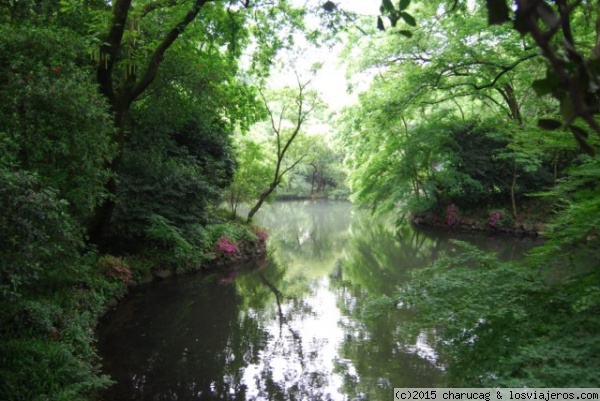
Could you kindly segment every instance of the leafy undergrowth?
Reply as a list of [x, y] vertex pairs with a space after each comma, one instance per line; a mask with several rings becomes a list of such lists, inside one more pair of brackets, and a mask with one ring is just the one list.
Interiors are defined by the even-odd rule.
[[94, 328], [107, 303], [117, 294], [125, 292], [125, 283], [117, 278], [104, 275], [99, 268], [96, 255], [90, 254], [81, 258], [75, 268], [79, 274], [74, 278], [58, 273], [28, 291], [23, 291], [17, 296], [10, 295], [0, 300], [0, 376], [3, 382], [0, 388], [0, 399], [8, 401], [27, 400], [78, 400], [85, 399], [112, 382], [107, 376], [101, 374], [99, 362], [94, 346]]
[[597, 373], [600, 369], [599, 361], [596, 356], [600, 354], [600, 288], [598, 284], [600, 275], [597, 271], [573, 273], [565, 280], [548, 280], [550, 272], [543, 269], [527, 267], [523, 265], [499, 262], [494, 255], [485, 253], [467, 244], [458, 243], [459, 249], [456, 254], [441, 260], [431, 267], [417, 272], [415, 279], [401, 289], [399, 298], [403, 306], [416, 310], [416, 321], [407, 333], [414, 337], [424, 328], [436, 328], [438, 346], [448, 365], [449, 385], [459, 387], [598, 387], [600, 383]]
[[153, 219], [148, 236], [149, 241], [141, 250], [133, 254], [128, 254], [123, 258], [131, 271], [134, 282], [151, 279], [156, 272], [168, 270], [174, 273], [183, 273], [197, 271], [207, 266], [231, 263], [258, 256], [265, 253], [268, 234], [265, 229], [253, 224], [248, 223], [223, 209], [214, 208], [209, 221], [205, 226], [197, 225], [192, 232], [183, 232], [165, 219], [157, 216]]
[[[128, 287], [152, 272], [159, 263], [182, 271], [202, 265], [188, 265], [196, 256], [218, 251], [223, 238], [235, 245], [236, 253], [264, 249], [266, 237], [264, 230], [222, 217], [204, 229], [206, 247], [202, 249], [187, 248], [184, 238], [173, 237], [177, 232], [172, 227], [164, 226], [166, 245], [154, 248], [155, 261], [144, 254], [125, 256], [100, 255], [85, 247], [80, 225], [66, 213], [67, 204], [58, 197], [56, 191], [47, 187], [33, 174], [15, 172], [0, 165], [0, 204], [4, 213], [0, 214], [0, 248], [3, 252], [0, 265], [0, 401], [85, 400], [93, 397], [95, 393], [110, 384], [110, 378], [102, 374], [100, 362], [94, 347], [95, 337], [94, 329], [99, 318], [108, 306], [126, 293]], [[222, 258], [229, 257], [227, 248]], [[202, 260], [211, 260], [207, 255]]]

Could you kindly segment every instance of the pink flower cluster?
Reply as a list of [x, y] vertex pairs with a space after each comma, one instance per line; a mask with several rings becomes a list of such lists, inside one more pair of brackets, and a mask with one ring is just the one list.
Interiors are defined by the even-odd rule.
[[491, 214], [490, 212], [489, 218], [488, 225], [493, 228], [496, 228], [498, 223], [502, 216], [503, 215], [499, 212], [492, 212]]
[[451, 204], [447, 206], [446, 211], [446, 223], [448, 226], [452, 226], [458, 222], [458, 211], [457, 207], [453, 204]]
[[218, 248], [226, 254], [233, 254], [237, 252], [238, 251], [238, 247], [236, 243], [231, 239], [225, 236], [222, 236], [217, 244]]

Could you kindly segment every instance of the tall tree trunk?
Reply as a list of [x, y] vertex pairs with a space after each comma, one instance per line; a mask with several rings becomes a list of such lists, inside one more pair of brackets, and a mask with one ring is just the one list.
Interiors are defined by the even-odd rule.
[[126, 123], [128, 106], [124, 109], [117, 109], [114, 114], [115, 116], [116, 134], [114, 140], [118, 148], [117, 156], [106, 166], [112, 173], [106, 184], [105, 189], [109, 196], [103, 203], [97, 206], [91, 219], [88, 224], [88, 233], [89, 241], [102, 249], [107, 245], [107, 241], [110, 236], [108, 231], [110, 223], [117, 205], [115, 197], [118, 189], [118, 176], [120, 171], [126, 139], [125, 125]]
[[273, 179], [269, 185], [268, 189], [261, 194], [257, 202], [250, 211], [247, 217], [247, 221], [250, 222], [255, 214], [260, 208], [269, 195], [276, 189], [285, 174], [296, 166], [306, 155], [303, 155], [285, 169], [283, 166], [283, 162], [290, 147], [299, 134], [302, 127], [308, 116], [320, 103], [319, 99], [314, 94], [311, 96], [307, 94], [306, 89], [310, 82], [302, 83], [297, 75], [298, 93], [292, 100], [296, 107], [293, 113], [294, 117], [293, 121], [294, 127], [290, 135], [286, 140], [283, 136], [283, 132], [282, 125], [284, 117], [285, 106], [283, 107], [279, 117], [275, 117], [263, 92], [259, 89], [262, 98], [266, 108], [271, 123], [271, 127], [276, 139], [276, 145], [277, 159]]
[[[507, 83], [500, 88], [496, 88], [499, 93], [501, 94], [509, 108], [511, 118], [514, 120], [520, 125], [522, 124], [522, 119], [518, 102], [515, 96], [514, 90], [511, 85]], [[513, 218], [518, 222], [518, 214], [515, 190], [516, 192], [518, 165], [516, 158], [514, 158], [513, 165], [512, 180], [510, 190], [511, 203]]]
[[517, 162], [515, 157], [513, 167], [513, 177], [511, 185], [511, 193], [510, 191], [511, 198], [511, 202], [514, 220], [517, 222], [519, 217], [518, 215], [517, 208], [515, 193], [516, 186], [517, 182]]
[[[160, 43], [158, 43], [144, 68], [139, 69], [145, 72], [138, 77], [133, 70], [116, 85], [114, 74], [116, 63], [122, 60], [123, 41], [127, 28], [132, 29], [132, 24], [128, 24], [128, 17], [132, 7], [132, 0], [113, 0], [112, 5], [112, 18], [111, 25], [104, 40], [100, 46], [99, 60], [97, 65], [96, 76], [100, 91], [107, 99], [114, 114], [116, 133], [113, 141], [117, 148], [117, 154], [114, 160], [107, 166], [113, 173], [106, 186], [108, 197], [103, 203], [97, 206], [88, 225], [88, 233], [90, 242], [103, 247], [108, 236], [109, 225], [116, 207], [115, 197], [118, 187], [118, 176], [127, 139], [126, 127], [128, 112], [134, 102], [149, 86], [155, 79], [166, 52], [184, 31], [189, 24], [195, 19], [204, 5], [211, 0], [195, 0], [188, 11], [163, 37]], [[149, 3], [148, 7], [159, 7], [160, 3]], [[144, 12], [150, 12], [150, 8]]]

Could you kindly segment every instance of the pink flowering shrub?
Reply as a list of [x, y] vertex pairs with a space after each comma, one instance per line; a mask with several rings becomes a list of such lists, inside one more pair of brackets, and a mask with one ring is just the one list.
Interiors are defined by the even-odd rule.
[[499, 212], [491, 212], [489, 215], [488, 225], [493, 228], [497, 228], [499, 220], [502, 218], [502, 214]]
[[459, 218], [458, 217], [458, 211], [457, 207], [453, 204], [451, 204], [447, 206], [446, 211], [446, 223], [448, 226], [452, 226], [457, 223], [458, 223]]
[[230, 257], [238, 257], [239, 246], [236, 241], [226, 236], [222, 236], [217, 243], [218, 252], [221, 256]]

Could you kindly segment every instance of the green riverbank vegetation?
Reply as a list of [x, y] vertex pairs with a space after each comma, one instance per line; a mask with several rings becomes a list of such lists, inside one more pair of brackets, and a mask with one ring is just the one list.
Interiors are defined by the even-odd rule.
[[340, 134], [348, 150], [346, 161], [351, 170], [350, 183], [354, 200], [380, 213], [394, 213], [400, 219], [408, 214], [417, 222], [490, 231], [533, 231], [544, 235], [547, 241], [520, 262], [506, 263], [467, 244], [456, 243], [456, 248], [433, 266], [416, 273], [394, 296], [375, 301], [380, 308], [412, 310], [415, 318], [400, 329], [413, 344], [421, 334], [434, 339], [448, 373], [449, 387], [598, 387], [600, 374], [600, 237], [600, 193], [598, 101], [599, 55], [597, 21], [600, 10], [596, 2], [418, 1], [385, 2], [381, 1], [381, 14], [370, 38], [359, 34], [345, 50], [354, 72], [372, 77], [369, 89], [359, 94], [359, 103], [340, 114]]
[[219, 206], [245, 160], [237, 155], [233, 137], [246, 133], [253, 124], [268, 117], [260, 91], [279, 50], [293, 45], [292, 35], [304, 33], [313, 44], [324, 35], [305, 26], [303, 18], [307, 13], [322, 14], [322, 9], [297, 8], [286, 1], [94, 1], [43, 1], [9, 1], [0, 5], [0, 327], [0, 399], [8, 401], [27, 400], [88, 400], [111, 382], [103, 373], [94, 348], [94, 328], [100, 315], [133, 284], [160, 276], [198, 270], [203, 266], [235, 262], [264, 253], [267, 233], [261, 228], [231, 215]]
[[[378, 22], [353, 15], [329, 1], [299, 8], [289, 1], [125, 0], [39, 1], [20, 0], [0, 3], [0, 400], [89, 400], [110, 383], [94, 350], [94, 328], [100, 315], [133, 284], [159, 275], [195, 271], [208, 264], [233, 262], [263, 253], [268, 233], [251, 223], [255, 212], [273, 195], [345, 198], [351, 190], [354, 200], [379, 212], [433, 216], [449, 227], [481, 220], [488, 229], [529, 227], [544, 234], [548, 241], [523, 263], [506, 265], [474, 249], [458, 252], [421, 273], [393, 299], [382, 300], [378, 305], [416, 309], [418, 318], [406, 330], [407, 337], [434, 326], [453, 385], [599, 386], [600, 324], [600, 271], [598, 264], [600, 209], [598, 146], [599, 81], [598, 5], [593, 1], [516, 2], [512, 8], [503, 0], [383, 1]], [[312, 120], [325, 119], [326, 111], [308, 76], [296, 72], [296, 83], [286, 88], [268, 88], [267, 79], [280, 51], [291, 49], [300, 37], [309, 44], [322, 43], [342, 31], [352, 75], [373, 78], [357, 103], [338, 115], [339, 139], [333, 140], [322, 129], [308, 134]], [[248, 216], [237, 217], [241, 202], [251, 207]], [[231, 211], [218, 208], [228, 202]]]

